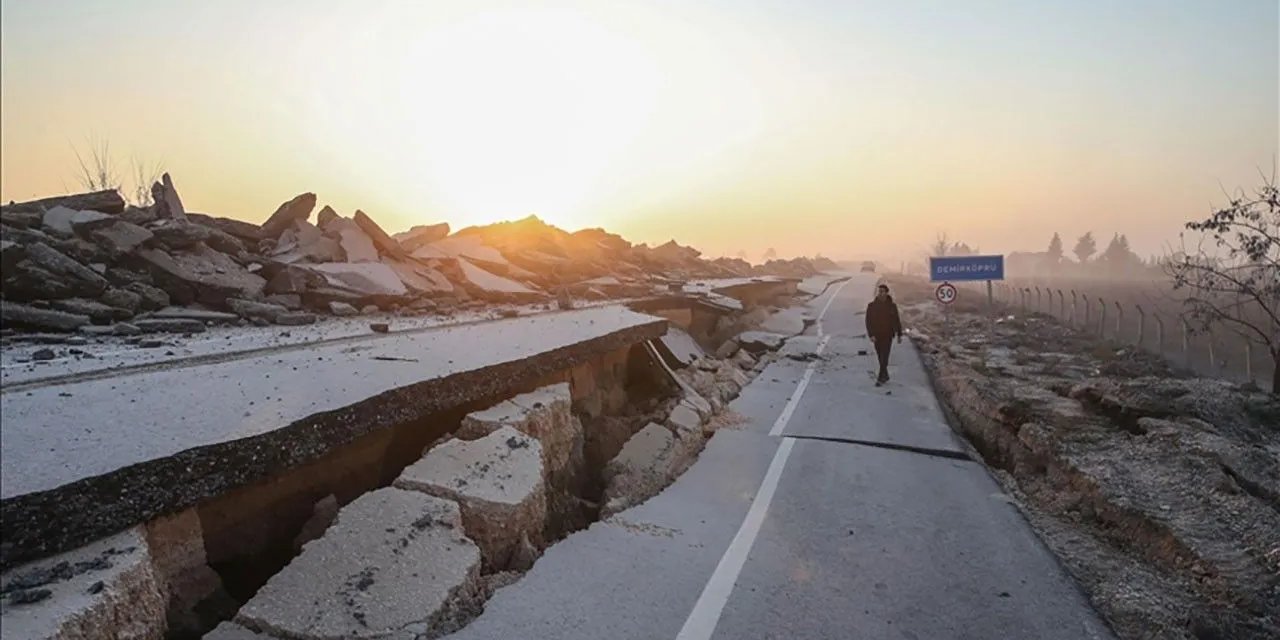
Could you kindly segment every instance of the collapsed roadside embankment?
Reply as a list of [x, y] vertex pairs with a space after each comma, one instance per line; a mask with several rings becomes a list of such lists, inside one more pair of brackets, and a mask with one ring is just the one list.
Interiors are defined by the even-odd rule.
[[1184, 375], [1157, 357], [1075, 331], [1047, 316], [1004, 310], [994, 322], [978, 304], [961, 300], [945, 322], [927, 281], [891, 277], [891, 285], [938, 392], [959, 431], [981, 455], [1039, 533], [1121, 638], [1276, 638], [1280, 630], [1280, 400], [1253, 387]]

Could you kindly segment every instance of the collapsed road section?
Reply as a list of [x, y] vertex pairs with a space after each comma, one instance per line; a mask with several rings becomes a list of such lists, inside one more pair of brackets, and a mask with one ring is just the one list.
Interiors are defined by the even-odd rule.
[[741, 287], [732, 303], [707, 305], [688, 295], [649, 300], [652, 316], [619, 306], [550, 313], [513, 319], [285, 344], [116, 365], [105, 362], [10, 378], [3, 387], [3, 548], [0, 605], [4, 637], [199, 637], [221, 622], [213, 637], [433, 637], [460, 627], [476, 616], [494, 590], [517, 579], [555, 540], [654, 496], [688, 468], [714, 430], [715, 417], [765, 362], [734, 334], [784, 313], [796, 290], [795, 280], [768, 278]]

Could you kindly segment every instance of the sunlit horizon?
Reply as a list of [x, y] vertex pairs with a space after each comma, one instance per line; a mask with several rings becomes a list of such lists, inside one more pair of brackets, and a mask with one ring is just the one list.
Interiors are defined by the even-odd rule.
[[110, 142], [124, 183], [135, 160], [167, 169], [190, 210], [260, 222], [281, 202], [308, 190], [346, 216], [361, 208], [392, 231], [446, 220], [454, 229], [533, 215], [568, 230], [600, 226], [639, 244], [676, 240], [712, 256], [777, 254], [915, 260], [938, 231], [989, 251], [1042, 250], [1055, 231], [1068, 241], [1089, 230], [1102, 241], [1123, 232], [1143, 257], [1159, 253], [1186, 222], [1273, 169], [1280, 146], [1280, 11], [1274, 2], [1044, 3], [804, 3], [780, 7], [761, 2], [646, 3], [282, 2], [164, 3], [142, 0], [108, 4], [3, 0], [0, 200], [22, 200], [76, 190], [74, 153], [91, 138]]

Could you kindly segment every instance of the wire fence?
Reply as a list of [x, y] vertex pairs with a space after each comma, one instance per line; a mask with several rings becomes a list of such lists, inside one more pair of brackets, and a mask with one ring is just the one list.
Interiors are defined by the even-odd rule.
[[[1242, 382], [1250, 381], [1265, 389], [1271, 388], [1275, 364], [1266, 347], [1257, 340], [1222, 327], [1206, 332], [1198, 332], [1184, 313], [1181, 299], [1173, 295], [1166, 282], [1111, 282], [1099, 281], [1059, 282], [1013, 279], [994, 283], [992, 294], [996, 301], [1008, 308], [1047, 314], [1074, 328], [1092, 332], [1101, 338], [1137, 347], [1160, 355], [1200, 375]], [[986, 283], [966, 283], [965, 288], [986, 298]]]

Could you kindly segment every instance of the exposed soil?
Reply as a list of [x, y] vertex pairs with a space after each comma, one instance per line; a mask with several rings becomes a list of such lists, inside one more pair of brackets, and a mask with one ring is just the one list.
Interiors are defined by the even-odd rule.
[[891, 278], [895, 296], [955, 426], [982, 456], [1040, 534], [1121, 638], [1280, 638], [1280, 400], [1249, 385], [1190, 377], [1156, 356], [1080, 333], [1047, 316], [1002, 309], [994, 320], [983, 306], [968, 300], [953, 305], [946, 320], [932, 298], [933, 286], [922, 280]]

